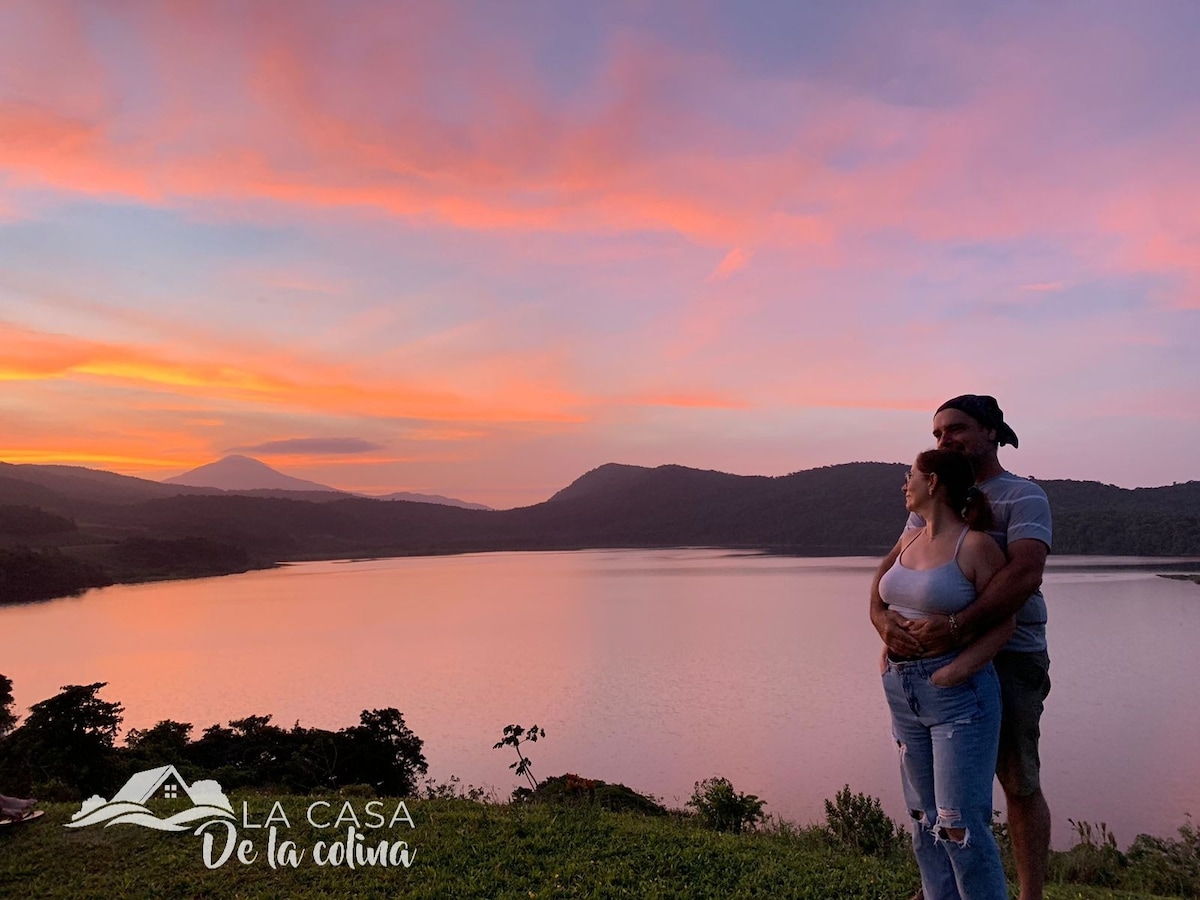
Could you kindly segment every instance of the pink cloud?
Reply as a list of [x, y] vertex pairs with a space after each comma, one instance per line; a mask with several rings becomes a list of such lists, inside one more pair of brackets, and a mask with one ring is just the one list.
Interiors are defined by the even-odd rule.
[[610, 397], [596, 397], [592, 402], [598, 405], [675, 407], [705, 409], [747, 409], [752, 405], [746, 400], [724, 391], [694, 389], [675, 392], [668, 391]]
[[[123, 21], [140, 38], [160, 89], [154, 105], [116, 107], [114, 75], [100, 64], [70, 6], [33, 18], [51, 54], [25, 54], [14, 63], [25, 91], [0, 107], [0, 170], [21, 183], [154, 203], [227, 199], [329, 209], [373, 209], [389, 215], [476, 230], [589, 231], [666, 230], [707, 246], [736, 247], [711, 275], [717, 281], [745, 267], [748, 245], [807, 249], [814, 264], [833, 264], [870, 233], [897, 228], [929, 241], [1003, 240], [1048, 233], [1069, 241], [1127, 200], [1113, 199], [1157, 179], [1144, 163], [1171, 151], [1160, 135], [1142, 137], [1134, 159], [1118, 145], [1090, 144], [1082, 162], [1075, 157], [1071, 130], [1055, 130], [1064, 99], [1045, 89], [1073, 60], [1056, 61], [1060, 30], [1078, 23], [1050, 20], [1044, 36], [998, 31], [990, 50], [938, 38], [938, 56], [973, 73], [976, 93], [969, 106], [909, 107], [801, 81], [787, 83], [741, 75], [716, 56], [668, 48], [645, 37], [616, 37], [574, 110], [555, 107], [512, 38], [487, 40], [456, 12], [443, 7], [408, 9], [401, 25], [387, 5], [359, 7], [351, 23], [329, 21], [329, 7], [257, 6], [249, 29], [218, 6], [148, 6]], [[1125, 264], [1188, 273], [1194, 263], [1194, 223], [1125, 215], [1115, 229]], [[704, 109], [678, 107], [671, 98], [684, 85], [719, 86], [729, 103], [765, 102], [804, 113], [768, 134], [735, 130]], [[1176, 197], [1196, 192], [1200, 176], [1182, 166], [1173, 173]], [[1093, 48], [1123, 47], [1122, 37], [1095, 26], [1087, 37]], [[452, 40], [460, 44], [453, 72], [436, 54]], [[441, 88], [457, 95], [461, 109], [443, 111], [435, 101]], [[90, 85], [82, 101], [55, 87], [73, 80]], [[829, 162], [846, 152], [863, 160], [850, 169]], [[218, 65], [223, 91], [204, 87]], [[1075, 76], [1061, 90], [1082, 92], [1086, 82]]]
[[720, 263], [709, 276], [708, 281], [721, 281], [727, 279], [747, 265], [752, 255], [740, 247], [735, 247], [724, 257]]

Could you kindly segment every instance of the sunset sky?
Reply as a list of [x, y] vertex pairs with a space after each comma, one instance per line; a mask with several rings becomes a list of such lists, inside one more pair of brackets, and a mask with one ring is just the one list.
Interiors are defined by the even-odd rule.
[[350, 490], [436, 492], [501, 507], [538, 502], [597, 464], [672, 464], [768, 475], [852, 460], [906, 461], [930, 443], [929, 416], [943, 399], [962, 392], [995, 393], [1022, 442], [1000, 458], [1019, 474], [1146, 486], [1200, 478], [1200, 2], [1171, 2], [569, 2], [13, 2], [0, 3], [0, 461], [67, 463], [162, 479], [236, 451], [292, 474]]

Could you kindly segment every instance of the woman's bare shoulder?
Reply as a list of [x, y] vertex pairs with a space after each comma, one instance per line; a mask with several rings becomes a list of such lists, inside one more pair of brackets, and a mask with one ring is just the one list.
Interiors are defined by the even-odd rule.
[[969, 531], [964, 540], [962, 551], [981, 562], [986, 562], [997, 568], [1003, 565], [1006, 560], [1003, 552], [993, 538], [985, 532], [979, 531]]

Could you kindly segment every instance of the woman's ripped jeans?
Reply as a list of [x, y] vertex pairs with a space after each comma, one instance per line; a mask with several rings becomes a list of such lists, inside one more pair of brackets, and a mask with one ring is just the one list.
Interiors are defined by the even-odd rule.
[[899, 662], [888, 660], [882, 677], [898, 748], [904, 795], [912, 819], [913, 845], [920, 869], [925, 900], [1000, 900], [1008, 897], [1003, 867], [991, 829], [992, 793], [1001, 717], [1000, 685], [991, 664], [963, 683], [943, 688], [931, 683], [931, 674], [952, 659], [954, 654], [929, 659]]

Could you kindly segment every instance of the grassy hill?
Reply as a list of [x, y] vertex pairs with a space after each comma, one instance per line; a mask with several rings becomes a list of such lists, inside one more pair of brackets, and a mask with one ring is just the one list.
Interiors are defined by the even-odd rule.
[[[275, 799], [289, 817], [290, 828], [280, 827], [278, 841], [290, 840], [307, 852], [296, 868], [268, 865], [266, 831], [238, 828], [238, 839], [251, 838], [257, 858], [245, 865], [234, 856], [217, 869], [204, 867], [200, 839], [189, 832], [163, 833], [131, 825], [75, 830], [64, 828], [77, 804], [49, 804], [43, 820], [0, 832], [0, 894], [13, 897], [106, 898], [327, 898], [530, 898], [810, 898], [814, 900], [908, 900], [918, 882], [915, 864], [906, 851], [870, 857], [832, 844], [821, 829], [780, 825], [757, 832], [737, 835], [706, 830], [693, 819], [610, 812], [590, 806], [480, 804], [463, 800], [408, 800], [414, 825], [362, 832], [375, 846], [381, 838], [406, 841], [413, 852], [410, 866], [315, 866], [310, 855], [316, 842], [345, 839], [346, 828], [313, 829], [302, 813], [317, 798], [233, 795], [233, 805], [240, 815], [244, 800], [261, 824]], [[1061, 880], [1046, 887], [1049, 900], [1153, 900], [1161, 895]], [[1057, 854], [1055, 879], [1064, 879], [1067, 854]], [[334, 812], [344, 801], [329, 796]], [[364, 801], [354, 802], [361, 817]], [[383, 804], [390, 814], [395, 801]]]

